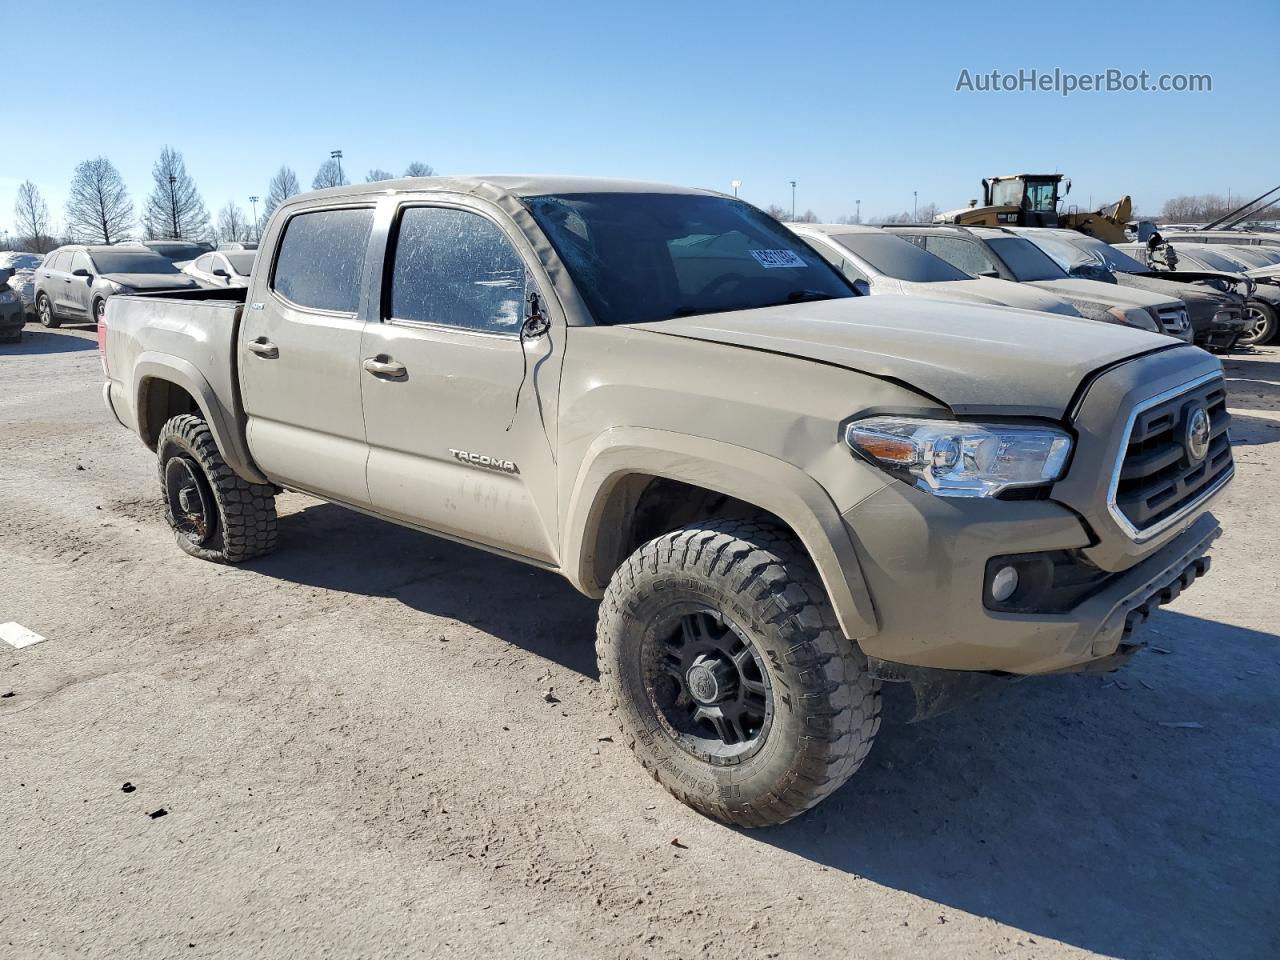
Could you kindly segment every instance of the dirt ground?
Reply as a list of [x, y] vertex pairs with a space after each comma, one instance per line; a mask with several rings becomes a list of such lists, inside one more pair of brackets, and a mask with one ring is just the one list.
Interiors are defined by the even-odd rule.
[[1034, 680], [921, 725], [905, 725], [906, 699], [891, 687], [887, 721], [863, 771], [816, 811], [778, 830], [729, 830], [680, 806], [641, 772], [603, 714], [592, 650], [595, 606], [554, 576], [291, 494], [280, 498], [282, 549], [238, 570], [195, 561], [178, 551], [162, 518], [152, 455], [104, 411], [92, 330], [31, 328], [20, 346], [0, 346], [0, 622], [15, 620], [49, 639], [19, 651], [0, 644], [0, 957], [260, 957], [1011, 957], [1272, 958], [1280, 955], [1280, 649], [1277, 645], [1280, 500], [1267, 494], [1280, 461], [1280, 349], [1228, 359], [1239, 475], [1217, 510], [1225, 528], [1211, 575], [1152, 620], [1152, 649], [1119, 675]]

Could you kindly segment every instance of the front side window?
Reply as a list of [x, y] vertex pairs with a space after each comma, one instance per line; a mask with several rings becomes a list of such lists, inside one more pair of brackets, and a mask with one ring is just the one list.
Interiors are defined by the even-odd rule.
[[77, 252], [73, 257], [70, 267], [71, 271], [82, 269], [88, 272], [92, 273], [92, 267], [88, 255], [83, 252]]
[[373, 208], [310, 211], [295, 215], [288, 221], [276, 260], [273, 289], [292, 303], [314, 309], [353, 314], [359, 310], [364, 267], [373, 218]]
[[945, 261], [968, 276], [977, 276], [984, 273], [998, 272], [995, 264], [986, 254], [978, 243], [970, 240], [947, 236], [932, 236], [925, 237], [925, 248], [928, 253]]
[[1017, 281], [1024, 282], [1063, 279], [1068, 275], [1056, 263], [1029, 241], [1020, 237], [1007, 236], [989, 240], [988, 243], [994, 253], [1002, 259]]
[[885, 275], [903, 281], [924, 283], [963, 280], [971, 279], [968, 275], [944, 260], [899, 237], [887, 234], [855, 233], [833, 236], [835, 241]]
[[745, 203], [729, 198], [695, 194], [633, 193], [620, 192], [533, 196], [524, 201], [556, 250], [597, 323], [612, 325], [661, 321], [678, 317], [855, 296], [850, 286], [815, 250], [778, 222]]
[[498, 226], [479, 214], [464, 210], [432, 207], [411, 207], [402, 213], [396, 241], [388, 310], [391, 319], [434, 324], [481, 332], [517, 333], [523, 320], [527, 276], [524, 261]]

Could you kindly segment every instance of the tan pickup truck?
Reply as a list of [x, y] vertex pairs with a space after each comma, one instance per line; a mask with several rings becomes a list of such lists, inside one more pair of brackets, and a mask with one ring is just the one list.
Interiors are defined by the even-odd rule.
[[413, 179], [340, 188], [291, 198], [272, 215], [247, 289], [111, 298], [101, 332], [108, 408], [156, 454], [168, 518], [184, 551], [215, 562], [246, 562], [276, 547], [275, 495], [284, 487], [561, 573], [578, 591], [601, 600], [597, 645], [602, 682], [633, 751], [661, 783], [700, 812], [746, 827], [781, 823], [827, 797], [861, 765], [879, 726], [881, 681], [911, 682], [924, 713], [990, 678], [1116, 667], [1139, 647], [1138, 624], [1203, 573], [1218, 526], [1208, 507], [1234, 473], [1221, 364], [1202, 350], [1155, 333], [1023, 310], [892, 296], [865, 297], [802, 239], [748, 204], [712, 192], [610, 180], [496, 177]]

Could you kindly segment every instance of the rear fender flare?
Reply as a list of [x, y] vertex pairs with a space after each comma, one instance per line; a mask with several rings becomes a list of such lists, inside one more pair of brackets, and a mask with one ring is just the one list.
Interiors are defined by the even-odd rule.
[[194, 400], [209, 427], [223, 459], [240, 476], [250, 483], [266, 483], [271, 482], [256, 469], [245, 444], [240, 426], [232, 420], [205, 377], [192, 363], [180, 357], [150, 351], [140, 354], [133, 368], [132, 381], [137, 385], [134, 406], [140, 437], [152, 448], [162, 424], [147, 422], [147, 395], [158, 380], [171, 383], [186, 391]]

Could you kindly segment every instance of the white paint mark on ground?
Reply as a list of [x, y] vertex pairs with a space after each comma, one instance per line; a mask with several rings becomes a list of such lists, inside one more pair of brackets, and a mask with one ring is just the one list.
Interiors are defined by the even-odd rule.
[[7, 622], [0, 625], [0, 639], [15, 648], [19, 649], [43, 642], [46, 638], [34, 632], [15, 622]]

